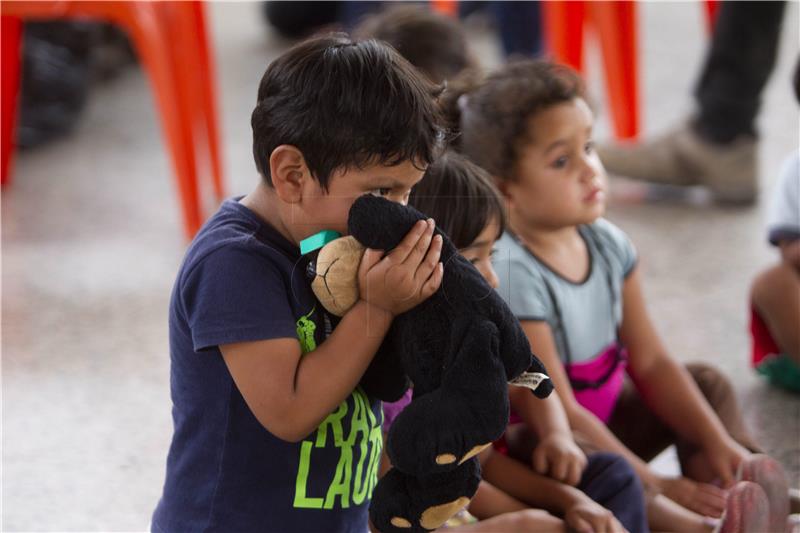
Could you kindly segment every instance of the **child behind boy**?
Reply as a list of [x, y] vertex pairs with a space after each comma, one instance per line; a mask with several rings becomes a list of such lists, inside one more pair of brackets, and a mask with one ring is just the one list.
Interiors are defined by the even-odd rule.
[[[554, 394], [544, 400], [536, 399], [526, 388], [510, 387], [511, 406], [542, 436], [539, 449], [534, 453], [537, 472], [529, 465], [515, 460], [492, 448], [480, 455], [484, 479], [469, 507], [470, 513], [485, 520], [463, 531], [495, 531], [512, 520], [520, 531], [564, 530], [627, 531], [638, 533], [647, 531], [642, 489], [634, 472], [624, 459], [611, 453], [592, 453], [587, 459], [575, 445], [558, 397]], [[502, 235], [506, 225], [504, 202], [485, 171], [454, 152], [448, 152], [428, 168], [425, 179], [413, 189], [409, 203], [424, 213], [435, 218], [440, 229], [447, 234], [460, 253], [473, 264], [493, 289], [498, 286], [498, 278], [491, 264], [495, 241]], [[385, 431], [408, 399], [404, 402], [385, 405]], [[561, 518], [539, 512], [530, 512], [530, 507], [546, 509]]]
[[[771, 383], [794, 392], [800, 392], [800, 151], [795, 151], [784, 163], [775, 188], [769, 209], [768, 236], [769, 242], [780, 250], [781, 261], [760, 273], [754, 282], [751, 291], [751, 328], [753, 339], [753, 365]], [[800, 102], [800, 60], [795, 67], [793, 82], [796, 99]]]
[[415, 306], [437, 290], [442, 278], [441, 239], [433, 236], [434, 221], [420, 221], [392, 252], [366, 251], [357, 277], [363, 297], [331, 332], [305, 275], [307, 261], [298, 250], [300, 241], [325, 229], [347, 234], [347, 215], [354, 198], [369, 192], [403, 203], [437, 153], [441, 135], [432, 86], [392, 49], [375, 41], [355, 42], [341, 36], [327, 36], [301, 43], [272, 62], [262, 78], [252, 119], [254, 158], [262, 180], [248, 196], [227, 200], [196, 236], [177, 275], [170, 306], [171, 389], [174, 426], [163, 494], [151, 520], [154, 531], [366, 531], [368, 508], [382, 448], [380, 403], [356, 386], [395, 316]]
[[391, 45], [407, 60], [435, 83], [442, 83], [455, 77], [464, 70], [475, 66], [475, 60], [470, 56], [466, 35], [462, 26], [458, 21], [420, 5], [398, 3], [385, 7], [382, 11], [365, 17], [354, 30], [353, 34], [360, 38], [378, 39]]
[[[462, 152], [491, 173], [509, 204], [509, 229], [499, 241], [494, 264], [500, 274], [501, 293], [522, 323], [535, 353], [546, 363], [573, 429], [585, 440], [585, 448], [611, 451], [622, 455], [633, 465], [648, 492], [648, 513], [652, 530], [710, 531], [715, 523], [707, 518], [724, 514], [721, 531], [783, 530], [786, 522], [787, 486], [778, 463], [765, 456], [752, 454], [759, 449], [744, 428], [731, 385], [716, 369], [706, 365], [681, 366], [665, 350], [646, 311], [635, 249], [622, 230], [602, 218], [605, 210], [605, 173], [592, 143], [593, 114], [585, 101], [581, 80], [571, 70], [544, 62], [524, 61], [507, 64], [460, 98]], [[656, 475], [646, 463], [670, 443], [676, 443], [684, 477], [672, 478]], [[516, 456], [529, 457], [531, 446], [523, 428], [518, 435], [508, 435], [509, 446]], [[756, 481], [735, 483], [739, 477]]]

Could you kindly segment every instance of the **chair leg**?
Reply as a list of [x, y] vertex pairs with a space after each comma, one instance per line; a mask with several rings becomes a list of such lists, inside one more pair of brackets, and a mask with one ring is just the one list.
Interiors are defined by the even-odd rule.
[[200, 64], [196, 71], [200, 77], [197, 85], [203, 99], [202, 107], [204, 112], [211, 166], [214, 191], [217, 201], [221, 202], [225, 198], [226, 193], [222, 168], [222, 154], [218, 122], [218, 115], [215, 61], [207, 43], [210, 36], [206, 22], [205, 9], [205, 2], [195, 1], [190, 3], [195, 25], [196, 47]]
[[15, 149], [15, 130], [18, 107], [18, 98], [20, 85], [21, 61], [22, 20], [18, 18], [9, 16], [1, 16], [0, 21], [0, 34], [1, 38], [0, 49], [2, 69], [2, 91], [0, 112], [1, 116], [0, 135], [0, 184], [4, 185], [10, 183], [12, 155]]
[[447, 16], [458, 18], [459, 6], [457, 0], [430, 0], [430, 7], [432, 10]]
[[707, 28], [709, 35], [714, 33], [715, 26], [720, 5], [720, 0], [706, 0], [705, 4], [706, 10], [706, 18]]
[[158, 106], [165, 136], [169, 145], [182, 204], [185, 233], [190, 240], [201, 226], [202, 221], [199, 197], [191, 121], [189, 116], [185, 115], [180, 88], [176, 80], [172, 62], [164, 51], [169, 49], [174, 45], [168, 35], [168, 28], [162, 15], [157, 11], [159, 3], [137, 2], [130, 7], [136, 10], [135, 18], [137, 22], [129, 24], [130, 35], [137, 49], [140, 60], [150, 76], [156, 102]]
[[544, 33], [550, 54], [555, 61], [571, 66], [580, 72], [583, 68], [583, 44], [584, 22], [586, 6], [584, 1], [580, 0], [571, 1], [559, 0], [541, 2]]
[[590, 17], [601, 43], [607, 90], [614, 123], [615, 136], [619, 139], [632, 139], [637, 136], [639, 128], [638, 56], [637, 49], [638, 43], [636, 13], [636, 2], [616, 1], [589, 2]]

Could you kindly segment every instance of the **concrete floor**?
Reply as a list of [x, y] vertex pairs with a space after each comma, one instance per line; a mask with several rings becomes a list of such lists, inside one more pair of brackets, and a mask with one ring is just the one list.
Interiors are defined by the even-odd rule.
[[[13, 184], [2, 191], [2, 346], [3, 430], [2, 529], [10, 531], [97, 531], [144, 530], [160, 493], [171, 426], [168, 381], [167, 308], [171, 286], [185, 248], [170, 165], [166, 157], [148, 83], [139, 70], [133, 68], [114, 81], [95, 90], [79, 126], [69, 138], [17, 157]], [[613, 182], [613, 202], [608, 216], [630, 234], [639, 249], [651, 311], [669, 348], [680, 360], [704, 360], [720, 366], [734, 381], [752, 430], [789, 470], [796, 486], [800, 476], [800, 399], [766, 387], [748, 369], [747, 296], [749, 279], [777, 256], [764, 242], [762, 207], [731, 210], [707, 206], [693, 194], [688, 201], [641, 201], [641, 187], [617, 180]], [[267, 63], [287, 45], [264, 27], [256, 4], [219, 2], [211, 7], [220, 88], [226, 170], [231, 193], [246, 194], [257, 180], [251, 155], [249, 118], [259, 80]], [[660, 2], [640, 5], [644, 129], [647, 135], [676, 123], [691, 110], [690, 91], [703, 56], [706, 38], [702, 5]], [[767, 89], [760, 118], [763, 188], [769, 191], [783, 157], [798, 146], [798, 107], [789, 90], [790, 71], [798, 52], [798, 3], [791, 2], [787, 9], [778, 64]], [[589, 71], [590, 86], [600, 105], [599, 138], [607, 137], [609, 129], [595, 53]], [[488, 64], [497, 60], [497, 43], [484, 30], [474, 30], [476, 51]], [[662, 468], [674, 468], [667, 457]]]

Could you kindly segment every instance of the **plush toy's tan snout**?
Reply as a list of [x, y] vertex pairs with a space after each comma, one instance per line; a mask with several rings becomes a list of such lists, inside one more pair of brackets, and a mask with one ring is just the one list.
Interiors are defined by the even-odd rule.
[[359, 294], [357, 274], [361, 259], [365, 249], [353, 236], [338, 238], [325, 245], [318, 254], [316, 264], [316, 276], [312, 282], [312, 288], [315, 294], [327, 311], [337, 316], [342, 316], [359, 300]]

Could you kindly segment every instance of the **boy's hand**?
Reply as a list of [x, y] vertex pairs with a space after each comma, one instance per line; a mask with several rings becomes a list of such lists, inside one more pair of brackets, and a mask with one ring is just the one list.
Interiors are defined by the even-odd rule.
[[587, 459], [584, 453], [576, 444], [569, 434], [553, 433], [541, 439], [532, 454], [532, 465], [535, 471], [572, 486], [576, 486], [579, 482], [587, 463]]
[[563, 518], [571, 530], [582, 533], [628, 533], [625, 529], [615, 517], [612, 512], [593, 501], [587, 498], [570, 506], [566, 511]]
[[383, 257], [383, 251], [366, 249], [359, 268], [358, 279], [361, 298], [371, 305], [384, 311], [393, 317], [411, 309], [435, 293], [441, 284], [443, 276], [443, 265], [439, 262], [442, 245], [442, 237], [433, 235], [435, 225], [432, 219], [417, 222], [396, 248]]
[[709, 484], [696, 482], [684, 477], [662, 478], [659, 482], [659, 487], [664, 495], [684, 507], [702, 515], [714, 517], [720, 517], [725, 508], [727, 494], [725, 490]]

